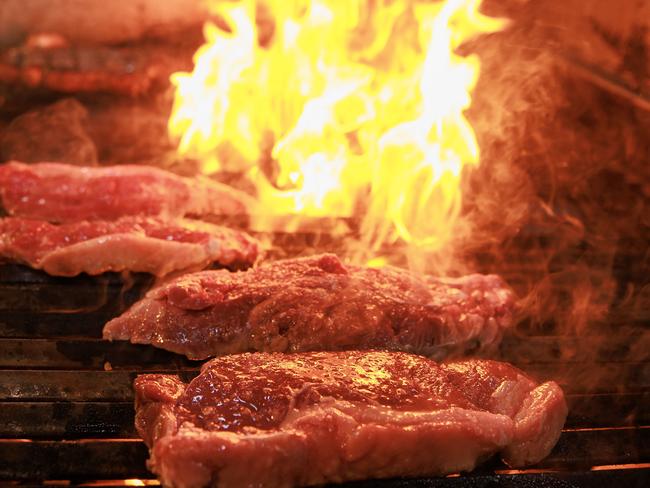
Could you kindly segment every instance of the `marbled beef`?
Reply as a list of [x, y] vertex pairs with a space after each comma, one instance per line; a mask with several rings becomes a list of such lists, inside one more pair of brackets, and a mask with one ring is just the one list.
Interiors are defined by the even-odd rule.
[[205, 271], [182, 276], [152, 291], [121, 316], [109, 322], [104, 329], [104, 337], [110, 340], [119, 339], [152, 345], [200, 359], [223, 354], [251, 351], [294, 352], [320, 350], [373, 349], [402, 350], [440, 357], [476, 349], [493, 347], [499, 343], [504, 329], [510, 325], [514, 304], [513, 293], [498, 276], [472, 275], [457, 279], [419, 277], [402, 269], [387, 267], [378, 269], [343, 264], [335, 255], [325, 254], [306, 258], [282, 260], [243, 272]]
[[127, 217], [114, 221], [84, 221], [55, 225], [44, 221], [10, 217], [0, 219], [0, 257], [23, 263], [56, 276], [73, 276], [83, 272], [93, 275], [109, 271], [124, 271], [146, 272], [161, 276], [174, 271], [200, 269], [214, 262], [231, 267], [247, 267], [254, 263], [258, 255], [259, 246], [256, 240], [242, 232], [203, 222], [184, 219], [163, 220], [143, 217]]
[[471, 470], [480, 462], [497, 453], [513, 467], [536, 463], [549, 453], [559, 437], [567, 412], [563, 394], [557, 383], [549, 382], [540, 385], [509, 364], [473, 359], [439, 365], [423, 357], [403, 353], [351, 351], [290, 354], [266, 353], [241, 354], [215, 359], [204, 365], [200, 375], [187, 385], [174, 376], [147, 374], [135, 379], [137, 429], [151, 450], [149, 465], [165, 485], [180, 488], [218, 486], [223, 488], [247, 486], [290, 487], [360, 479], [405, 476], [433, 476]]
[[124, 216], [159, 216], [167, 218], [186, 216], [221, 215], [247, 215], [251, 200], [249, 196], [206, 178], [185, 178], [155, 167], [139, 165], [125, 165], [101, 167], [82, 167], [59, 163], [43, 163], [27, 164], [11, 162], [0, 166], [0, 198], [5, 211], [10, 215], [44, 220], [57, 223], [90, 220], [114, 220]]

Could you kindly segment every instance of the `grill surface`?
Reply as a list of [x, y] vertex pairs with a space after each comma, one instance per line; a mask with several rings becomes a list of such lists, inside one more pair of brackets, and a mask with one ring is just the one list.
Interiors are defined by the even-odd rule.
[[[101, 341], [101, 330], [105, 321], [122, 311], [153, 283], [148, 275], [121, 276], [109, 273], [100, 277], [54, 278], [21, 266], [4, 265], [0, 267], [0, 479], [22, 486], [33, 486], [66, 480], [66, 484], [103, 486], [131, 484], [134, 477], [153, 484], [153, 478], [146, 468], [147, 450], [134, 431], [132, 381], [141, 371], [179, 374], [187, 380], [197, 373], [200, 364], [151, 347]], [[529, 470], [511, 470], [495, 459], [472, 473], [435, 479], [373, 481], [347, 484], [351, 487], [419, 487], [558, 486], [648, 486], [650, 479], [650, 363], [627, 361], [629, 348], [648, 335], [642, 310], [633, 317], [611, 318], [609, 322], [590, 329], [590, 333], [607, 334], [612, 338], [595, 355], [597, 362], [579, 362], [581, 347], [591, 347], [587, 337], [553, 335], [552, 327], [543, 335], [507, 338], [502, 345], [501, 359], [512, 362], [538, 379], [556, 379], [567, 394], [570, 409], [567, 424], [558, 444], [549, 457]], [[563, 354], [568, 350], [578, 351], [569, 361]]]

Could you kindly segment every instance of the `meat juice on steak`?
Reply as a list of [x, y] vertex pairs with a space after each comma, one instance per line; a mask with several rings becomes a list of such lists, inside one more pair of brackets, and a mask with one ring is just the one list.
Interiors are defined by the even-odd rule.
[[136, 427], [152, 452], [149, 465], [165, 485], [188, 488], [216, 485], [223, 487], [248, 486], [291, 487], [370, 478], [442, 475], [470, 469], [497, 452], [506, 462], [515, 467], [535, 463], [547, 455], [559, 437], [568, 410], [562, 391], [553, 381], [539, 385], [511, 365], [485, 360], [468, 360], [440, 364], [422, 357], [399, 352], [354, 351], [287, 354], [271, 353], [250, 353], [217, 358], [205, 364], [200, 375], [187, 385], [174, 376], [150, 374], [136, 378]]
[[437, 358], [470, 350], [494, 348], [500, 341], [504, 329], [510, 326], [515, 302], [513, 293], [499, 277], [492, 275], [472, 275], [457, 279], [421, 277], [397, 268], [387, 267], [378, 269], [344, 264], [334, 254], [324, 254], [310, 257], [282, 260], [238, 273], [216, 270], [194, 273], [177, 278], [150, 292], [121, 316], [110, 321], [104, 328], [104, 337], [152, 345], [185, 355], [192, 359], [204, 359], [216, 355], [252, 351], [295, 352], [317, 350], [375, 349], [401, 350], [429, 355]]
[[146, 272], [162, 276], [174, 271], [202, 268], [215, 262], [225, 266], [248, 267], [257, 259], [260, 247], [257, 241], [243, 232], [203, 222], [179, 218], [167, 220], [143, 217], [126, 217], [113, 221], [84, 221], [55, 225], [44, 221], [12, 217], [0, 218], [0, 257], [24, 263], [55, 276], [74, 276], [83, 272], [93, 275], [109, 271], [121, 271]]

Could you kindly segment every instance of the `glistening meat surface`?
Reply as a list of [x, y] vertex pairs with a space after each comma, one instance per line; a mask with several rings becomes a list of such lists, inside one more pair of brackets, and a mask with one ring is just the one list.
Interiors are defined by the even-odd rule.
[[153, 290], [121, 316], [109, 322], [104, 329], [104, 338], [150, 344], [198, 359], [224, 354], [249, 351], [295, 352], [317, 350], [378, 349], [401, 350], [439, 357], [478, 348], [491, 348], [499, 343], [504, 329], [510, 325], [514, 303], [513, 293], [498, 276], [472, 275], [458, 279], [442, 279], [416, 276], [404, 270], [388, 267], [377, 269], [343, 264], [334, 254], [279, 261], [244, 272], [208, 271], [185, 275]]
[[162, 220], [154, 218], [127, 217], [114, 221], [86, 221], [55, 225], [43, 221], [9, 217], [0, 219], [0, 257], [23, 263], [56, 276], [73, 276], [83, 272], [93, 275], [109, 271], [124, 271], [146, 272], [161, 276], [174, 271], [203, 268], [213, 262], [232, 267], [247, 267], [254, 263], [260, 250], [257, 241], [245, 233], [215, 225], [186, 219]]
[[58, 163], [26, 164], [15, 162], [0, 165], [0, 197], [5, 211], [10, 215], [45, 220], [51, 222], [68, 222], [88, 220], [113, 220], [130, 215], [141, 215], [171, 217], [213, 215], [246, 215], [251, 197], [206, 178], [184, 178], [158, 168], [136, 165], [124, 165], [108, 167], [82, 167]]
[[497, 452], [514, 468], [543, 460], [557, 442], [568, 411], [563, 394], [557, 383], [549, 382], [540, 385], [509, 364], [474, 359], [439, 365], [423, 357], [403, 353], [350, 351], [289, 354], [250, 353], [219, 358], [204, 364], [200, 375], [187, 385], [174, 376], [152, 374], [139, 376], [135, 381], [136, 403], [136, 427], [150, 449], [149, 466], [167, 487], [190, 488], [206, 486], [233, 487], [246, 486], [291, 487], [370, 478], [441, 475], [470, 469]]

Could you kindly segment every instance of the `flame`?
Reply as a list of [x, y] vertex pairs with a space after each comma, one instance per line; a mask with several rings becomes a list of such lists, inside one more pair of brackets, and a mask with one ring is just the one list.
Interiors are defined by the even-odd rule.
[[465, 167], [479, 164], [479, 150], [474, 131], [463, 114], [472, 101], [470, 95], [479, 74], [479, 60], [474, 56], [460, 56], [454, 52], [463, 43], [482, 33], [498, 31], [505, 23], [478, 13], [480, 0], [449, 0], [431, 5], [405, 1], [268, 0], [264, 2], [215, 2], [212, 7], [228, 27], [227, 31], [207, 22], [204, 31], [206, 42], [196, 53], [193, 73], [174, 73], [175, 99], [169, 123], [169, 134], [179, 141], [178, 153], [201, 161], [206, 174], [221, 170], [245, 172], [256, 188], [260, 206], [256, 216], [265, 219], [275, 216], [353, 216], [360, 219], [364, 247], [374, 256], [384, 244], [401, 241], [435, 252], [451, 239], [461, 202], [461, 178]]
[[125, 479], [124, 482], [125, 486], [145, 486], [145, 484], [142, 480], [138, 479]]

